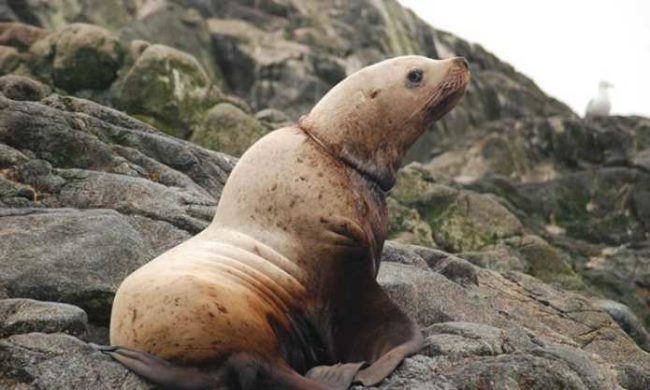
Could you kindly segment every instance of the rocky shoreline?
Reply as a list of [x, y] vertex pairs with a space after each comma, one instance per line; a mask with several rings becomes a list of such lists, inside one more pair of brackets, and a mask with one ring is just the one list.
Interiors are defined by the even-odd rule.
[[470, 59], [473, 79], [463, 105], [430, 131], [413, 150], [389, 198], [391, 239], [385, 247], [379, 279], [384, 288], [422, 328], [427, 339], [424, 351], [410, 358], [379, 388], [446, 389], [650, 389], [650, 299], [650, 118], [614, 117], [583, 121], [561, 103], [545, 95], [533, 82], [477, 45], [432, 28], [392, 0], [351, 2], [325, 11], [321, 2], [267, 0], [253, 4], [224, 0], [218, 9], [202, 1], [153, 2], [131, 8], [113, 4], [112, 13], [88, 0], [79, 0], [79, 8], [28, 6], [16, 10], [0, 2], [0, 96], [0, 388], [33, 389], [144, 389], [153, 387], [89, 347], [86, 342], [107, 343], [107, 326], [113, 294], [121, 280], [137, 267], [203, 229], [211, 219], [223, 185], [241, 153], [261, 135], [298, 119], [325, 91], [354, 69], [383, 57], [411, 52], [434, 56], [452, 53]]

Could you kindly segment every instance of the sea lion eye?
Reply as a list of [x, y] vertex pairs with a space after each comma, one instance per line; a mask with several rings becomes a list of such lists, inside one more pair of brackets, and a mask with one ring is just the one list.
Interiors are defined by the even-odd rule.
[[421, 82], [423, 77], [423, 73], [422, 70], [418, 69], [414, 69], [409, 72], [407, 76], [407, 80], [408, 80], [410, 84], [417, 84]]

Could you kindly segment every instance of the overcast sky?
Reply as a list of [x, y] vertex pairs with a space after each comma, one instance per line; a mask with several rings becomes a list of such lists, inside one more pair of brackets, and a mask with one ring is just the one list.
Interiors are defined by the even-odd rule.
[[596, 94], [599, 81], [605, 80], [615, 84], [611, 93], [613, 114], [638, 114], [650, 117], [650, 0], [555, 0], [537, 1], [503, 0], [400, 0], [403, 4], [412, 9], [422, 18], [437, 28], [449, 31], [469, 41], [478, 43], [533, 79], [545, 92], [565, 102], [582, 116], [588, 100]]

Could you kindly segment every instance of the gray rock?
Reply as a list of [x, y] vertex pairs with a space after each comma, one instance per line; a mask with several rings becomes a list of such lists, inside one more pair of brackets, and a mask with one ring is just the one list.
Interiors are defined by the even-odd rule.
[[421, 268], [424, 269], [428, 269], [428, 265], [417, 251], [416, 248], [420, 248], [413, 245], [408, 245], [394, 241], [386, 241], [382, 253], [382, 262], [394, 262]]
[[632, 339], [644, 350], [650, 352], [650, 334], [646, 329], [638, 317], [634, 314], [630, 308], [623, 304], [610, 300], [599, 300], [595, 302], [596, 306], [607, 312]]
[[[584, 377], [584, 372], [575, 370], [570, 363], [553, 356], [537, 356], [526, 353], [517, 353], [469, 360], [456, 365], [445, 373], [459, 389], [475, 389], [487, 386], [489, 388], [515, 390], [569, 389], [582, 390], [603, 390], [617, 388], [616, 383], [611, 377], [593, 376], [594, 372], [588, 371], [592, 376]], [[590, 367], [593, 371], [596, 367]]]
[[[454, 257], [443, 252], [415, 247], [407, 247], [401, 250], [395, 244], [388, 244], [385, 261], [382, 265], [378, 279], [394, 300], [411, 316], [424, 326], [423, 332], [428, 342], [422, 353], [429, 355], [427, 372], [447, 379], [455, 388], [472, 389], [491, 383], [496, 388], [520, 389], [539, 388], [611, 389], [624, 382], [636, 386], [645, 382], [650, 368], [650, 357], [613, 324], [608, 314], [591, 305], [586, 298], [551, 287], [529, 276], [517, 273], [500, 274], [493, 271], [477, 269], [478, 284], [460, 284], [433, 272], [423, 270], [421, 262], [412, 258], [420, 252], [434, 267]], [[413, 380], [408, 386], [427, 382], [426, 375], [416, 374], [414, 379], [407, 373], [399, 371], [379, 387], [386, 386], [394, 381]]]
[[202, 193], [217, 198], [229, 173], [236, 160], [226, 155], [209, 151], [192, 144], [164, 136], [153, 128], [116, 111], [85, 100], [52, 95], [41, 103], [18, 102], [0, 97], [0, 107], [5, 115], [0, 118], [0, 142], [17, 149], [30, 151], [34, 157], [48, 161], [55, 168], [75, 168], [101, 170], [105, 172], [123, 172], [124, 167], [131, 167], [127, 171], [129, 175], [143, 178], [171, 187], [187, 188], [196, 193]]
[[146, 245], [142, 236], [128, 221], [125, 217], [112, 210], [93, 210], [81, 211], [69, 209], [0, 209], [0, 218], [5, 233], [0, 244], [1, 259], [0, 264], [0, 286], [7, 296], [72, 303], [85, 309], [92, 321], [107, 322], [114, 292], [121, 281], [130, 273], [155, 256], [155, 251]]
[[0, 93], [4, 94], [7, 97], [14, 100], [22, 100], [37, 101], [42, 99], [49, 94], [50, 88], [39, 82], [26, 77], [14, 75], [7, 75], [0, 77]]
[[22, 52], [26, 50], [38, 40], [43, 38], [49, 34], [45, 29], [32, 25], [14, 22], [0, 22], [0, 45], [13, 47]]
[[431, 247], [435, 247], [435, 243], [433, 239], [433, 234], [430, 225], [423, 220], [417, 210], [401, 204], [390, 196], [387, 200], [388, 213], [389, 217], [388, 238], [392, 240], [406, 244], [419, 245]]
[[85, 337], [87, 330], [87, 317], [85, 312], [81, 309], [73, 305], [50, 302], [44, 302], [27, 299], [5, 299], [0, 301], [0, 338], [6, 337], [12, 335], [36, 332], [47, 333], [65, 333], [80, 337]]
[[[480, 306], [480, 300], [473, 296], [473, 292], [467, 290], [440, 274], [411, 266], [392, 262], [387, 262], [381, 265], [378, 277], [378, 281], [391, 297], [410, 317], [415, 319], [422, 326], [428, 326], [434, 323], [452, 321], [484, 321], [492, 316], [485, 308]], [[465, 302], [465, 305], [458, 305], [458, 302]]]
[[[175, 48], [191, 55], [197, 59], [210, 77], [219, 86], [223, 85], [222, 75], [216, 60], [221, 56], [213, 46], [206, 22], [193, 6], [192, 1], [184, 1], [177, 3], [169, 2], [153, 4], [149, 3], [128, 4], [107, 2], [107, 7], [111, 7], [113, 10], [122, 8], [121, 13], [126, 16], [125, 20], [107, 19], [105, 23], [101, 22], [96, 23], [102, 25], [109, 24], [114, 26], [115, 31], [119, 31], [119, 35], [124, 42], [135, 39], [141, 39]], [[91, 18], [96, 19], [103, 18], [98, 12]], [[135, 14], [130, 10], [134, 8], [139, 9]], [[138, 16], [146, 13], [146, 17]]]
[[423, 355], [415, 355], [404, 360], [404, 361], [389, 378], [382, 382], [376, 387], [368, 387], [355, 386], [351, 388], [355, 390], [370, 389], [379, 389], [383, 390], [396, 389], [431, 390], [457, 390], [458, 388], [452, 381], [435, 369], [439, 360]]
[[204, 112], [217, 101], [220, 92], [199, 62], [193, 56], [170, 47], [161, 45], [151, 45], [144, 50], [119, 82], [114, 99], [116, 106], [152, 124], [166, 133], [181, 137], [188, 137], [201, 121]]
[[425, 347], [421, 353], [430, 356], [444, 355], [450, 357], [459, 358], [465, 356], [494, 356], [506, 353], [513, 352], [514, 349], [507, 337], [507, 333], [501, 329], [481, 324], [462, 322], [446, 322], [432, 325], [424, 329], [422, 333], [426, 336]]
[[650, 149], [646, 149], [636, 154], [634, 158], [633, 162], [635, 166], [640, 168], [647, 172], [650, 172]]
[[17, 20], [18, 18], [17, 17], [13, 11], [7, 0], [0, 0], [0, 22], [13, 21]]
[[279, 128], [291, 126], [293, 122], [290, 117], [280, 110], [267, 108], [260, 111], [255, 114], [255, 118], [263, 124], [270, 130], [280, 129]]
[[199, 126], [195, 130], [190, 138], [191, 141], [206, 148], [226, 153], [235, 156], [240, 156], [256, 141], [268, 132], [266, 127], [256, 119], [230, 103], [220, 103], [211, 108], [204, 114], [204, 118]]
[[51, 79], [56, 86], [72, 92], [85, 89], [105, 89], [114, 81], [123, 58], [123, 50], [117, 38], [104, 29], [96, 26], [86, 24], [76, 23], [48, 36], [32, 45], [30, 51], [34, 58], [32, 70], [43, 78]]
[[88, 101], [53, 95], [40, 103], [11, 100], [0, 96], [3, 114], [0, 118], [0, 199], [5, 208], [0, 209], [4, 238], [0, 243], [0, 296], [73, 303], [87, 310], [91, 323], [106, 324], [113, 294], [120, 282], [137, 267], [199, 231], [211, 220], [220, 191], [235, 160], [231, 158], [161, 134], [154, 129], [123, 114]]
[[4, 169], [21, 164], [29, 160], [29, 158], [22, 153], [15, 149], [3, 144], [0, 144], [0, 169]]
[[29, 333], [31, 334], [17, 335], [0, 340], [0, 377], [7, 381], [11, 388], [44, 389], [126, 389], [141, 390], [153, 388], [124, 367], [107, 356], [95, 351], [87, 344], [69, 335], [57, 334]]
[[17, 69], [21, 62], [21, 58], [18, 50], [12, 47], [0, 46], [0, 75], [5, 75], [11, 73]]

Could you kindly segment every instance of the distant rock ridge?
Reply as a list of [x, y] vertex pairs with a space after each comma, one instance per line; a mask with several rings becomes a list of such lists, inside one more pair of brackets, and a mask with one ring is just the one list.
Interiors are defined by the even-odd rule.
[[[344, 77], [366, 65], [395, 55], [416, 54], [434, 57], [459, 55], [467, 57], [471, 64], [472, 80], [466, 98], [453, 112], [429, 131], [410, 152], [408, 159], [424, 162], [464, 137], [468, 130], [492, 120], [533, 116], [572, 115], [572, 111], [564, 104], [546, 95], [528, 78], [481, 47], [430, 26], [395, 0], [328, 1], [310, 0], [271, 0], [255, 1], [223, 0], [212, 2], [197, 0], [167, 0], [138, 2], [131, 5], [121, 2], [85, 0], [76, 0], [71, 3], [60, 1], [48, 5], [42, 4], [22, 7], [15, 18], [49, 29], [60, 30], [74, 22], [84, 22], [102, 26], [119, 38], [126, 52], [134, 39], [173, 47], [192, 54], [215, 85], [248, 101], [254, 110], [273, 108], [285, 112], [294, 120], [306, 113], [323, 94]], [[170, 133], [186, 138], [199, 124], [190, 122], [183, 131], [174, 130], [178, 124], [171, 123]], [[202, 113], [209, 109], [199, 104], [197, 110]], [[164, 120], [157, 124], [165, 128], [169, 124]]]

